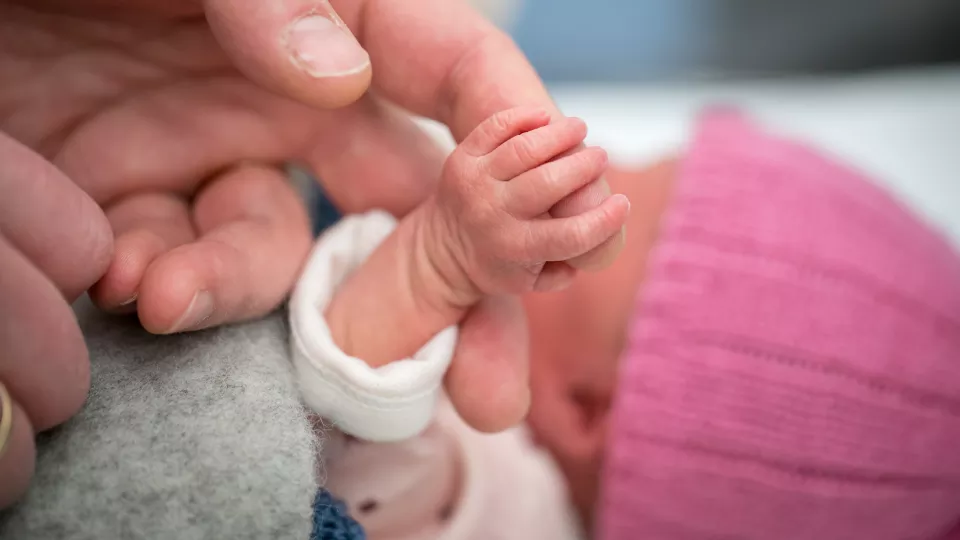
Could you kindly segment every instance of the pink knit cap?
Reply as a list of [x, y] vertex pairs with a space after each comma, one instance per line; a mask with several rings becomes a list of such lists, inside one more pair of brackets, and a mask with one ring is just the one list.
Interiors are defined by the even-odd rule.
[[887, 540], [960, 538], [960, 280], [960, 261], [949, 244], [862, 176], [801, 145], [769, 136], [731, 112], [708, 114], [685, 161], [638, 306], [616, 396], [598, 516], [600, 540]]

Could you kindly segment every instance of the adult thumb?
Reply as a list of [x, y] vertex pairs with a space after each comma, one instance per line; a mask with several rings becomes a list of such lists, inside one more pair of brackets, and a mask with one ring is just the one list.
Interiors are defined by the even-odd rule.
[[327, 0], [204, 0], [206, 16], [219, 42], [244, 74], [269, 89], [307, 104], [323, 108], [342, 107], [358, 99], [371, 84], [370, 57]]

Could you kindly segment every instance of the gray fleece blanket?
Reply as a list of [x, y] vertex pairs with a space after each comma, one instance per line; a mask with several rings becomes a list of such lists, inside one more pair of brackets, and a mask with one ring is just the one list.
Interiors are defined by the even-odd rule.
[[83, 411], [68, 423], [39, 437], [37, 471], [30, 491], [21, 504], [0, 513], [0, 538], [21, 540], [48, 539], [308, 539], [311, 527], [311, 504], [316, 491], [316, 443], [294, 386], [289, 361], [285, 318], [279, 312], [259, 321], [181, 336], [158, 337], [145, 334], [133, 319], [104, 316], [84, 301], [76, 309], [89, 344], [93, 373], [92, 390]]

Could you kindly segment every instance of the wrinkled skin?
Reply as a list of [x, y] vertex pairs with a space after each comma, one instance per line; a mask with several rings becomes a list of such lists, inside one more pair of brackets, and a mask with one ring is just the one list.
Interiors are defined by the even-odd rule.
[[[378, 206], [402, 215], [431, 193], [443, 158], [406, 117], [364, 91], [371, 80], [376, 94], [416, 113], [440, 119], [460, 138], [495, 111], [526, 103], [553, 106], [534, 73], [510, 41], [465, 6], [446, 0], [393, 1], [335, 1], [333, 6], [366, 49], [372, 65], [330, 78], [303, 69], [301, 57], [290, 53], [287, 27], [304, 15], [329, 12], [329, 4], [319, 0], [172, 0], [32, 0], [0, 2], [0, 286], [7, 299], [0, 308], [0, 379], [14, 397], [14, 433], [0, 462], [0, 507], [22, 494], [33, 466], [32, 432], [60, 423], [81, 407], [89, 382], [86, 348], [67, 303], [90, 287], [94, 302], [111, 311], [136, 311], [145, 328], [160, 333], [191, 330], [262, 315], [277, 306], [287, 294], [310, 245], [306, 214], [276, 165], [289, 160], [301, 161], [319, 174], [332, 198], [348, 213]], [[523, 314], [517, 302], [495, 297], [474, 309], [464, 323], [460, 349], [448, 378], [448, 390], [464, 418], [481, 429], [499, 429], [518, 421], [527, 407]], [[601, 180], [554, 208], [557, 215], [576, 215], [607, 197]], [[615, 239], [572, 263], [579, 266], [604, 266], [614, 257], [621, 243]]]
[[560, 290], [570, 285], [575, 273], [565, 261], [596, 248], [623, 229], [629, 210], [629, 201], [622, 195], [612, 196], [593, 209], [569, 218], [552, 218], [547, 212], [559, 201], [596, 179], [606, 169], [606, 153], [600, 148], [581, 148], [587, 126], [576, 117], [552, 121], [547, 110], [537, 107], [518, 107], [497, 113], [479, 125], [447, 158], [435, 193], [406, 217], [340, 285], [324, 312], [331, 336], [342, 351], [376, 368], [412, 355], [444, 328], [459, 324], [473, 306], [490, 296], [517, 295], [534, 290]]

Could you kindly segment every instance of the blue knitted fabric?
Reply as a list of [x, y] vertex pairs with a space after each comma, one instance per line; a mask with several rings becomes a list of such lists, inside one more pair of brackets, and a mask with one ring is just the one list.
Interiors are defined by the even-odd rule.
[[[313, 504], [313, 529], [309, 540], [365, 540], [366, 536], [361, 526], [350, 517], [344, 504], [335, 498], [327, 490], [319, 489]], [[315, 182], [315, 189], [311, 211], [311, 216], [315, 235], [337, 222], [340, 217], [339, 213]]]
[[319, 489], [313, 504], [313, 529], [309, 540], [366, 540], [366, 535], [361, 526], [350, 517], [344, 504], [335, 498], [327, 490]]
[[333, 204], [325, 195], [317, 182], [314, 182], [310, 212], [314, 235], [318, 235], [325, 229], [333, 225], [339, 220], [341, 216], [339, 212]]

